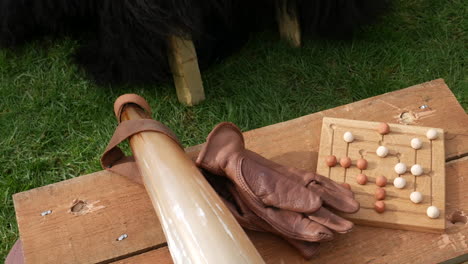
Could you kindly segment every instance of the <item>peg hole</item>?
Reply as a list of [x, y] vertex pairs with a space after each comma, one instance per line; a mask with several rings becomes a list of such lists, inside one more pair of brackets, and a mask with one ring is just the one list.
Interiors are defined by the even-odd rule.
[[454, 211], [449, 217], [449, 219], [448, 219], [452, 224], [457, 225], [463, 225], [467, 224], [468, 220], [468, 217], [461, 211]]
[[86, 202], [81, 200], [75, 200], [72, 205], [70, 209], [70, 212], [74, 214], [81, 214], [88, 210], [88, 207]]

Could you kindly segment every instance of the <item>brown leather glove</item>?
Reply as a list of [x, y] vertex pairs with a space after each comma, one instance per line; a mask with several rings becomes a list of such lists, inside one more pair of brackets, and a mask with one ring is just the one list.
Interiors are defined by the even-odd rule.
[[213, 129], [207, 138], [207, 142], [200, 153], [196, 162], [198, 166], [207, 170], [212, 173], [229, 178], [233, 183], [241, 201], [256, 215], [262, 219], [278, 233], [287, 238], [311, 242], [332, 240], [333, 236], [332, 229], [343, 234], [349, 231], [354, 227], [352, 223], [334, 214], [324, 207], [322, 207], [322, 203], [327, 206], [343, 212], [350, 213], [356, 212], [359, 208], [359, 204], [354, 198], [351, 191], [323, 176], [293, 168], [286, 167], [272, 162], [253, 152], [245, 149], [241, 131], [233, 123], [221, 123]]
[[272, 228], [269, 224], [259, 217], [251, 210], [247, 206], [240, 198], [238, 193], [234, 186], [229, 179], [212, 174], [202, 169], [202, 172], [207, 180], [219, 195], [241, 226], [247, 229], [263, 232], [272, 233], [281, 237], [285, 240], [292, 246], [298, 250], [304, 258], [309, 259], [317, 252], [320, 244], [317, 242], [312, 242], [297, 240], [286, 237]]

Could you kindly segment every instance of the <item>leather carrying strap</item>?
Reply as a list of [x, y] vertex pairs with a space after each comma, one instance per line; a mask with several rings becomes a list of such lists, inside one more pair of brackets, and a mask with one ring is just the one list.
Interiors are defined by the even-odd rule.
[[150, 116], [152, 112], [151, 109], [149, 105], [144, 98], [136, 94], [125, 94], [117, 98], [114, 104], [114, 111], [116, 117], [117, 117], [119, 124], [121, 121], [121, 115], [123, 108], [126, 104], [132, 103], [137, 105], [143, 109], [144, 109]]
[[[129, 120], [121, 122], [117, 127], [106, 149], [101, 158], [101, 166], [105, 169], [121, 175], [126, 176], [140, 183], [141, 184], [140, 173], [136, 164], [133, 156], [126, 156], [122, 150], [117, 145], [132, 136], [141, 132], [156, 132], [164, 134], [173, 140], [182, 148], [182, 147], [176, 136], [168, 127], [161, 123], [152, 119], [139, 119], [137, 120]], [[114, 105], [114, 111], [119, 121], [121, 120], [120, 116], [125, 105], [130, 104], [135, 104], [150, 113], [152, 112], [147, 102], [140, 96], [133, 94], [126, 94], [117, 99]]]

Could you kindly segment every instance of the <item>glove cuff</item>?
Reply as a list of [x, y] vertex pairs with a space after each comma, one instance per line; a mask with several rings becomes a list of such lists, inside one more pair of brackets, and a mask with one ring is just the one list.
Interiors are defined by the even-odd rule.
[[219, 175], [226, 176], [225, 169], [229, 161], [233, 159], [237, 154], [245, 149], [244, 139], [242, 133], [238, 127], [232, 123], [224, 122], [217, 125], [210, 133], [205, 144], [197, 157], [196, 163], [198, 167], [205, 169], [214, 174]]

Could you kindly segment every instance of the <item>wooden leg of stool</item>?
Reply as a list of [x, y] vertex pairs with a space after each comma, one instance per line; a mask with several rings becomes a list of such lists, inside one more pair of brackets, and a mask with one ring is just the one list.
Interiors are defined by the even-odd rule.
[[176, 88], [178, 99], [181, 103], [191, 106], [203, 101], [205, 98], [203, 86], [197, 58], [196, 52], [192, 41], [174, 36], [170, 36], [168, 40], [168, 53], [169, 63], [173, 74], [174, 82]]
[[277, 12], [277, 20], [281, 37], [290, 43], [293, 47], [299, 47], [301, 44], [301, 35], [300, 26], [297, 14], [297, 8], [295, 0], [276, 0], [277, 6], [276, 5]]

